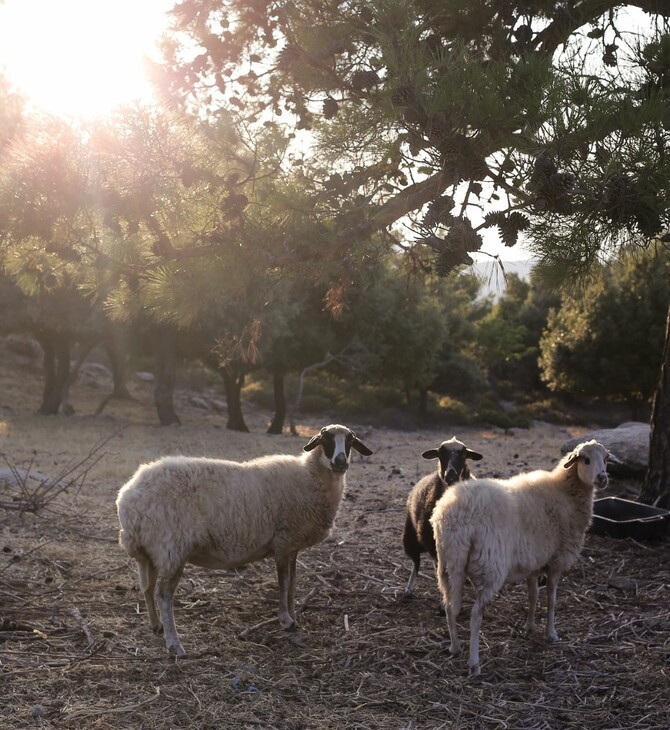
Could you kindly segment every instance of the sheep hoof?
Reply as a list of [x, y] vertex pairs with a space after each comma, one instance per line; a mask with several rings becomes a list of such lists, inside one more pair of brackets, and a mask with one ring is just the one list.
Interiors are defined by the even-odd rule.
[[448, 651], [451, 657], [455, 658], [461, 655], [461, 649], [459, 648], [454, 648], [450, 647]]
[[559, 642], [560, 641], [559, 636], [555, 633], [553, 634], [548, 634], [546, 638], [547, 642], [550, 644], [554, 644]]
[[149, 626], [154, 634], [162, 634], [164, 631], [163, 627], [161, 624], [160, 624]]
[[413, 589], [406, 588], [403, 595], [404, 599], [412, 599], [414, 598], [414, 594], [412, 590]]
[[284, 630], [289, 631], [293, 631], [297, 629], [297, 625], [295, 621], [289, 617], [284, 618], [279, 618], [280, 624]]
[[177, 659], [185, 657], [186, 653], [181, 645], [178, 644], [174, 645], [175, 644], [168, 646], [168, 650], [170, 654], [174, 655]]
[[469, 676], [472, 677], [476, 677], [480, 675], [480, 667], [479, 663], [478, 663], [469, 667]]

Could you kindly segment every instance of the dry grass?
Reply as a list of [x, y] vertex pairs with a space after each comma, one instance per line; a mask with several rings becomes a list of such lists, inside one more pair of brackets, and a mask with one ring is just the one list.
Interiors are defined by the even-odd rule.
[[[39, 373], [1, 361], [0, 449], [17, 467], [33, 461], [33, 468], [49, 475], [84, 457], [95, 443], [119, 430], [77, 494], [68, 491], [37, 514], [0, 513], [0, 728], [121, 728], [151, 730], [179, 728], [278, 728], [282, 730], [482, 728], [666, 729], [670, 724], [670, 542], [642, 544], [589, 535], [581, 562], [560, 584], [557, 626], [563, 641], [554, 646], [521, 637], [526, 596], [521, 585], [506, 589], [488, 609], [483, 625], [481, 678], [467, 679], [465, 660], [448, 658], [445, 620], [436, 613], [437, 593], [430, 565], [417, 587], [418, 598], [408, 603], [401, 598], [410, 568], [399, 544], [405, 497], [411, 481], [431, 467], [416, 455], [443, 438], [443, 433], [375, 430], [364, 434], [375, 455], [353, 463], [348, 492], [331, 538], [299, 556], [298, 601], [302, 601], [299, 631], [286, 634], [273, 619], [277, 598], [274, 568], [269, 560], [234, 574], [188, 568], [177, 592], [176, 617], [188, 658], [175, 662], [149, 630], [131, 564], [116, 545], [115, 492], [140, 462], [167, 452], [204, 453], [236, 458], [275, 451], [298, 452], [302, 442], [289, 436], [271, 437], [262, 433], [267, 414], [249, 414], [253, 434], [236, 434], [223, 430], [221, 417], [189, 407], [187, 393], [180, 394], [181, 428], [158, 429], [146, 384], [134, 386], [139, 402], [114, 405], [108, 417], [39, 418], [28, 413], [38, 399]], [[567, 434], [550, 426], [510, 435], [471, 428], [458, 434], [487, 457], [478, 465], [480, 474], [505, 474], [524, 466], [548, 466]], [[81, 413], [91, 412], [103, 392], [83, 384], [75, 393], [74, 404]], [[463, 639], [467, 634], [467, 606], [460, 623]]]

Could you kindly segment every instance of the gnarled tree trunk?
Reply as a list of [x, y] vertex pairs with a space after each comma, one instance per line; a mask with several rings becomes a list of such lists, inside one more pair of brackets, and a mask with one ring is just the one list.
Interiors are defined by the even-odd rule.
[[274, 416], [268, 428], [267, 433], [272, 434], [282, 434], [283, 427], [287, 412], [287, 404], [284, 386], [285, 382], [286, 360], [284, 343], [280, 340], [274, 343], [273, 348], [272, 377], [273, 375], [273, 389], [275, 408]]
[[223, 380], [228, 409], [228, 419], [226, 427], [230, 430], [245, 432], [250, 432], [246, 424], [244, 418], [241, 405], [241, 392], [245, 379], [245, 375], [243, 370], [239, 370], [236, 374], [230, 366], [219, 366], [218, 371]]
[[640, 501], [666, 508], [670, 507], [670, 307], [666, 321], [664, 350], [659, 379], [654, 397], [651, 420], [649, 463], [645, 481], [640, 497]]
[[51, 331], [41, 331], [35, 335], [44, 352], [44, 386], [41, 404], [38, 410], [39, 415], [56, 415], [59, 411], [68, 382], [70, 365], [70, 345], [69, 338], [64, 334]]
[[159, 420], [162, 425], [181, 424], [174, 408], [174, 390], [176, 383], [176, 367], [177, 363], [176, 350], [176, 333], [174, 329], [167, 327], [155, 327], [150, 330], [155, 362], [154, 375], [155, 379], [154, 392], [154, 399]]

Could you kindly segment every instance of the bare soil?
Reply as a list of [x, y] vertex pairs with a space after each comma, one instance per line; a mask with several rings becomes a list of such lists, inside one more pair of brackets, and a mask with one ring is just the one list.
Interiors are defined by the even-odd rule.
[[[82, 375], [71, 396], [77, 415], [67, 418], [34, 416], [41, 389], [40, 371], [32, 360], [0, 349], [0, 452], [9, 464], [54, 478], [74, 466], [86, 476], [35, 514], [0, 508], [0, 730], [26, 728], [167, 729], [277, 728], [283, 730], [490, 728], [665, 729], [670, 726], [670, 540], [645, 543], [588, 535], [581, 562], [561, 581], [556, 625], [562, 640], [555, 646], [522, 637], [526, 599], [524, 585], [506, 587], [489, 607], [482, 626], [482, 677], [469, 680], [465, 658], [449, 658], [446, 621], [438, 613], [434, 570], [428, 558], [413, 601], [402, 598], [411, 565], [400, 547], [405, 501], [411, 485], [435, 465], [420, 458], [421, 451], [455, 434], [486, 457], [476, 465], [478, 475], [505, 476], [526, 468], [549, 468], [559, 457], [562, 443], [580, 431], [544, 424], [513, 432], [484, 428], [402, 431], [351, 423], [375, 455], [355, 458], [348, 476], [348, 489], [330, 538], [300, 555], [298, 579], [299, 631], [283, 632], [276, 621], [277, 589], [273, 563], [268, 560], [236, 572], [211, 572], [188, 566], [177, 591], [176, 620], [188, 658], [177, 661], [166, 654], [161, 638], [150, 633], [133, 565], [117, 545], [116, 493], [140, 463], [167, 453], [210, 455], [241, 460], [263, 453], [298, 453], [310, 434], [333, 419], [303, 420], [299, 437], [266, 435], [270, 414], [246, 408], [250, 435], [225, 430], [225, 415], [216, 410], [220, 394], [180, 389], [176, 399], [183, 426], [159, 428], [153, 407], [150, 383], [135, 378], [131, 384], [134, 402], [111, 402], [102, 418], [91, 416], [109, 384], [95, 372]], [[468, 601], [460, 620], [461, 635], [467, 645]], [[0, 502], [13, 496], [0, 486]], [[93, 460], [86, 456], [107, 439]]]

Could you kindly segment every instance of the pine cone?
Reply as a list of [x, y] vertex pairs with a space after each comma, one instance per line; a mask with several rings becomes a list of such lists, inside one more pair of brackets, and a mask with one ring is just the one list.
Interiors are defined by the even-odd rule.
[[484, 219], [486, 224], [488, 227], [497, 226], [501, 226], [506, 219], [506, 214], [501, 211], [495, 211], [487, 214]]
[[289, 70], [291, 66], [300, 56], [300, 48], [290, 44], [288, 44], [278, 52], [276, 68], [283, 70]]
[[450, 273], [462, 265], [471, 265], [475, 262], [465, 251], [459, 250], [452, 251], [446, 250], [439, 253], [435, 260], [435, 273], [441, 277], [445, 277]]
[[323, 115], [325, 119], [331, 119], [338, 115], [339, 107], [338, 102], [334, 99], [329, 97], [323, 101]]
[[529, 219], [524, 215], [516, 211], [506, 214], [501, 211], [488, 214], [485, 218], [485, 222], [490, 226], [496, 225], [500, 231], [501, 238], [506, 247], [511, 247], [516, 245], [520, 231], [525, 230], [530, 224]]
[[475, 156], [464, 158], [461, 164], [461, 168], [466, 179], [475, 180], [480, 180], [486, 178], [490, 173], [489, 169], [484, 158]]
[[548, 150], [545, 150], [536, 157], [528, 187], [530, 191], [541, 192], [550, 177], [558, 172], [557, 168], [551, 159]]
[[423, 219], [423, 224], [431, 228], [438, 225], [448, 225], [452, 223], [454, 219], [450, 212], [454, 206], [454, 200], [450, 196], [446, 195], [437, 198], [430, 202], [426, 213]]
[[550, 210], [561, 215], [567, 215], [571, 214], [574, 210], [574, 206], [572, 200], [568, 197], [564, 196], [550, 201]]
[[480, 235], [474, 231], [470, 222], [467, 218], [460, 218], [455, 220], [445, 238], [445, 243], [450, 250], [459, 250], [471, 252], [480, 250], [482, 245], [482, 240]]
[[510, 213], [507, 219], [509, 225], [515, 228], [519, 231], [526, 230], [530, 225], [530, 220], [526, 216], [521, 213], [517, 211], [512, 211], [514, 212]]
[[626, 206], [627, 200], [634, 196], [634, 189], [626, 174], [621, 173], [616, 175], [609, 180], [605, 188], [602, 200], [608, 214], [615, 218]]
[[451, 131], [447, 126], [443, 118], [438, 115], [431, 115], [426, 122], [425, 131], [426, 136], [437, 148], [442, 150], [442, 145], [453, 138]]
[[571, 192], [575, 185], [575, 176], [571, 173], [559, 173], [557, 172], [549, 177], [544, 186], [542, 191], [548, 198], [559, 198]]
[[397, 107], [404, 107], [413, 106], [417, 99], [416, 94], [413, 88], [407, 85], [402, 85], [393, 90], [391, 94], [391, 103]]
[[605, 51], [602, 58], [604, 64], [608, 66], [613, 67], [617, 66], [617, 48], [616, 44], [609, 44], [605, 46]]
[[381, 81], [376, 71], [369, 70], [364, 71], [355, 71], [351, 76], [350, 82], [352, 87], [357, 91], [363, 91], [377, 85]]

